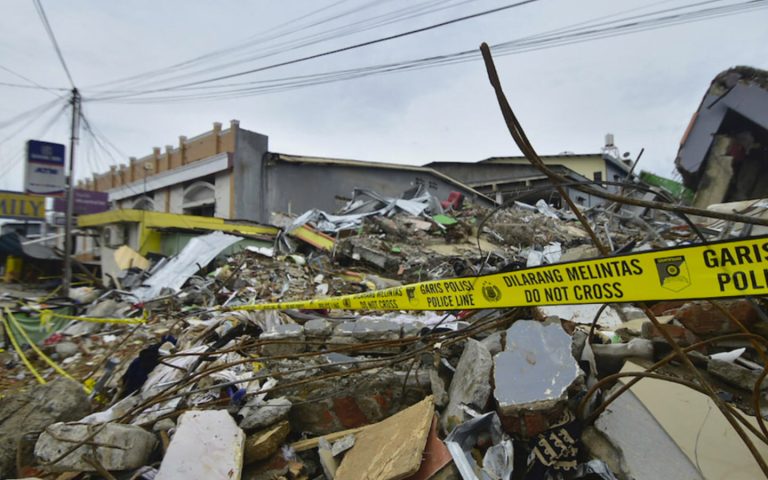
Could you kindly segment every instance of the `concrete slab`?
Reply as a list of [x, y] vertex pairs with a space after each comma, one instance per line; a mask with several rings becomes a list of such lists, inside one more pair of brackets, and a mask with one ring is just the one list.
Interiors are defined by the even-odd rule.
[[237, 480], [241, 478], [245, 435], [226, 410], [209, 410], [207, 411], [189, 411], [182, 414], [179, 418], [177, 430], [163, 459], [156, 480]]

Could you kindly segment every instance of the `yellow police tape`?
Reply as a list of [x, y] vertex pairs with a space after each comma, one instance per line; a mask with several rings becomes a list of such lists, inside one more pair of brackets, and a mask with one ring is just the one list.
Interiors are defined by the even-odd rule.
[[227, 310], [324, 309], [369, 310], [453, 310], [578, 304], [613, 303], [659, 300], [683, 300], [748, 296], [768, 294], [768, 237], [755, 237], [746, 239], [680, 247], [544, 266], [482, 276], [429, 281], [359, 294], [291, 302], [256, 304], [231, 307]]
[[57, 313], [51, 310], [40, 310], [40, 321], [43, 326], [47, 326], [53, 318], [61, 318], [65, 319], [95, 323], [126, 324], [138, 324], [145, 323], [148, 318], [148, 311], [145, 310], [140, 318], [110, 318], [90, 317], [74, 316]]
[[46, 381], [33, 366], [22, 350], [5, 316], [0, 315], [0, 320], [1, 320], [6, 333], [14, 349], [18, 354], [20, 359], [40, 384], [46, 384]]
[[[4, 309], [6, 316], [4, 319], [8, 317], [18, 331], [27, 342], [34, 352], [46, 363], [62, 376], [76, 382], [78, 381], [69, 374], [55, 362], [44, 353], [30, 338], [23, 327], [7, 307]], [[33, 375], [38, 376], [37, 372], [33, 369], [25, 361], [25, 365], [32, 371]], [[87, 388], [86, 387], [86, 392], [90, 393]]]

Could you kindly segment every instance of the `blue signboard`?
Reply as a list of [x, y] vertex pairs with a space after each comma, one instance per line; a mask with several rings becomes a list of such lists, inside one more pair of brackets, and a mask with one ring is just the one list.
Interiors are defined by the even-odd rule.
[[25, 191], [30, 194], [55, 196], [62, 195], [65, 191], [66, 186], [65, 163], [65, 145], [34, 140], [28, 140], [27, 145], [27, 166], [25, 180]]

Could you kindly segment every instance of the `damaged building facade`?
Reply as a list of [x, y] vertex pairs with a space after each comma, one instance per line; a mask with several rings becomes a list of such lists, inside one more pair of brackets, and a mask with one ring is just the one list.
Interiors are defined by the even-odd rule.
[[735, 67], [721, 73], [714, 79], [693, 116], [682, 139], [675, 163], [687, 187], [697, 191], [693, 205], [704, 208], [712, 204], [762, 198], [768, 197], [768, 176], [766, 166], [768, 159], [768, 72], [750, 67]]
[[265, 223], [270, 221], [271, 212], [295, 212], [315, 208], [334, 210], [344, 205], [351, 197], [355, 189], [373, 190], [383, 195], [397, 196], [414, 187], [444, 199], [453, 192], [459, 192], [466, 198], [488, 205], [493, 202], [476, 190], [438, 171], [429, 168], [396, 164], [281, 154], [269, 151], [267, 136], [241, 128], [238, 121], [233, 120], [227, 130], [216, 122], [212, 131], [190, 138], [181, 136], [177, 147], [154, 148], [153, 154], [139, 159], [131, 158], [129, 163], [81, 183], [79, 188], [108, 192], [114, 208], [156, 211], [170, 213], [246, 220]]
[[[534, 204], [541, 198], [551, 204], [561, 205], [561, 200], [549, 178], [536, 168], [524, 157], [492, 157], [475, 163], [453, 162], [435, 162], [424, 165], [459, 180], [493, 199], [500, 204], [512, 200], [516, 200]], [[540, 160], [573, 183], [584, 183], [595, 182], [595, 187], [608, 192], [616, 192], [619, 188], [614, 185], [603, 185], [599, 182], [621, 182], [627, 179], [629, 172], [629, 166], [609, 153], [580, 154], [565, 153], [557, 155], [543, 155]], [[584, 193], [571, 186], [564, 186], [575, 203], [587, 208], [603, 204], [603, 199], [598, 196]]]

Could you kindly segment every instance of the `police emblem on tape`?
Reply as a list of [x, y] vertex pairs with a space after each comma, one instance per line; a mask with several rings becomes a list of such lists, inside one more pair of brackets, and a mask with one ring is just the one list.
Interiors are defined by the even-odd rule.
[[662, 287], [672, 291], [678, 292], [690, 286], [690, 276], [686, 261], [684, 256], [673, 256], [656, 258], [655, 262], [660, 283]]
[[482, 294], [486, 301], [493, 303], [498, 302], [501, 298], [501, 291], [499, 287], [489, 282], [484, 282], [481, 289]]
[[409, 303], [414, 304], [418, 303], [418, 301], [416, 298], [416, 288], [417, 287], [414, 286], [410, 287], [406, 287], [405, 291], [408, 299]]

